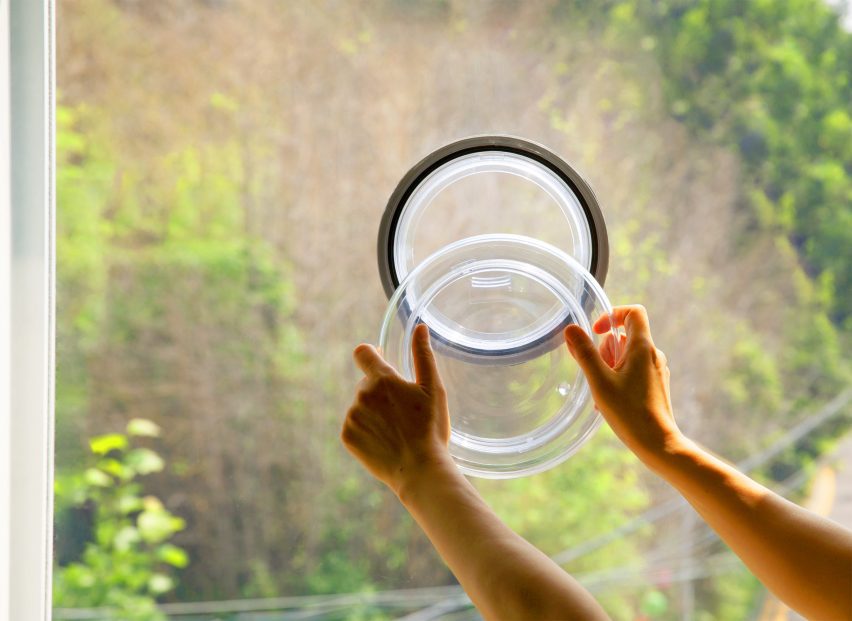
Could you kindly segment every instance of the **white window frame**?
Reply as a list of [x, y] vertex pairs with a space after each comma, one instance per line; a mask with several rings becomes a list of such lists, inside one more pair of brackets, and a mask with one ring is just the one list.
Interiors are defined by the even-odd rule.
[[53, 432], [54, 291], [54, 0], [0, 0], [0, 621], [49, 620], [51, 613]]

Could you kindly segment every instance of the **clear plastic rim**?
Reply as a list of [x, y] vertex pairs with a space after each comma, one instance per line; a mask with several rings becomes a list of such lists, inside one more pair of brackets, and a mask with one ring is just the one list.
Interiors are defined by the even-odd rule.
[[[597, 317], [589, 317], [588, 310], [592, 308], [611, 314], [612, 309], [600, 285], [586, 269], [566, 253], [541, 241], [518, 235], [483, 235], [460, 240], [433, 254], [415, 268], [392, 296], [381, 329], [379, 343], [388, 353], [391, 329], [404, 325], [402, 345], [393, 352], [400, 371], [410, 380], [414, 375], [410, 352], [411, 334], [418, 323], [429, 323], [421, 320], [432, 299], [453, 280], [474, 275], [479, 271], [492, 271], [496, 269], [519, 270], [526, 276], [544, 282], [566, 306], [568, 315], [576, 318], [583, 329], [591, 334], [591, 323]], [[600, 415], [593, 409], [585, 377], [580, 373], [572, 388], [572, 398], [563, 402], [558, 410], [547, 417], [546, 423], [524, 434], [506, 438], [487, 438], [451, 429], [450, 453], [463, 473], [478, 477], [500, 479], [524, 476], [549, 469], [569, 458], [589, 439], [600, 424]], [[499, 250], [510, 249], [519, 256], [530, 255], [531, 263], [509, 259], [501, 259]], [[425, 279], [415, 300], [406, 307], [404, 297], [418, 287], [418, 279], [424, 274], [432, 277]], [[579, 279], [583, 286], [580, 292], [560, 281], [559, 273]], [[489, 364], [513, 363], [510, 354], [489, 359]], [[430, 333], [436, 346], [434, 326], [430, 325]], [[469, 256], [483, 255], [481, 259], [465, 259]], [[586, 296], [595, 303], [589, 304], [582, 299]], [[558, 345], [563, 346], [560, 331]]]
[[560, 452], [552, 452], [547, 459], [532, 459], [505, 466], [488, 466], [481, 463], [463, 460], [453, 454], [456, 465], [463, 474], [480, 478], [502, 480], [534, 475], [548, 470], [557, 466], [576, 454], [589, 439], [593, 436], [600, 426], [603, 420], [599, 412], [595, 409], [592, 417], [581, 433], [570, 446]]

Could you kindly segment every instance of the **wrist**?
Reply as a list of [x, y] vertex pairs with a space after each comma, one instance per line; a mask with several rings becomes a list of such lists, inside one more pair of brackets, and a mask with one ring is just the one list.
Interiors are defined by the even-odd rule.
[[445, 452], [418, 459], [414, 465], [403, 472], [393, 490], [401, 502], [406, 506], [413, 502], [431, 488], [435, 487], [441, 482], [463, 476], [450, 455], [446, 450]]
[[657, 474], [665, 478], [667, 473], [674, 469], [678, 468], [678, 463], [682, 462], [684, 458], [693, 458], [703, 450], [691, 440], [678, 431], [665, 441], [660, 449], [644, 456], [640, 456], [640, 458], [646, 466]]

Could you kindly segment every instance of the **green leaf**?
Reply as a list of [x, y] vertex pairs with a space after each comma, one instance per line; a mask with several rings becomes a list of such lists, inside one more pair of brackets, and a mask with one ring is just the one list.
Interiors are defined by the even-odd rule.
[[148, 587], [151, 593], [158, 595], [169, 591], [174, 588], [174, 582], [171, 577], [164, 574], [155, 573], [149, 578]]
[[151, 450], [146, 448], [138, 448], [130, 452], [127, 456], [127, 464], [133, 467], [138, 473], [143, 475], [161, 471], [163, 470], [165, 464], [162, 458], [158, 454]]
[[[120, 461], [113, 459], [104, 459], [98, 462], [98, 468], [103, 471], [118, 478], [123, 478], [127, 473], [127, 469]], [[130, 476], [132, 477], [132, 472]]]
[[157, 498], [151, 497], [145, 497], [145, 510], [137, 517], [137, 526], [142, 537], [149, 543], [160, 543], [175, 533], [183, 529], [185, 525], [184, 520], [173, 515], [164, 508]]
[[134, 418], [129, 421], [127, 425], [127, 433], [132, 436], [159, 437], [161, 429], [157, 424], [149, 420], [140, 418]]
[[131, 494], [129, 495], [124, 495], [119, 498], [118, 503], [119, 512], [124, 515], [141, 510], [143, 507], [142, 499], [137, 496]]
[[161, 561], [175, 567], [182, 568], [187, 566], [189, 562], [188, 554], [183, 549], [171, 544], [164, 544], [157, 549], [157, 558]]
[[84, 480], [88, 485], [98, 487], [108, 487], [112, 485], [113, 481], [107, 474], [102, 471], [95, 468], [88, 468], [84, 474]]
[[117, 532], [113, 540], [115, 548], [120, 551], [125, 551], [130, 549], [134, 544], [139, 542], [141, 538], [138, 530], [132, 526], [125, 526]]
[[55, 478], [54, 485], [54, 491], [56, 503], [56, 511], [61, 512], [66, 506], [78, 506], [84, 503], [87, 498], [87, 488], [84, 473], [74, 473], [71, 475], [59, 475]]
[[76, 587], [82, 589], [89, 589], [95, 585], [97, 581], [94, 571], [90, 568], [79, 563], [75, 563], [63, 568], [62, 577]]
[[90, 447], [92, 452], [99, 455], [104, 455], [114, 450], [123, 450], [127, 445], [127, 438], [122, 434], [108, 434], [97, 436], [90, 439]]

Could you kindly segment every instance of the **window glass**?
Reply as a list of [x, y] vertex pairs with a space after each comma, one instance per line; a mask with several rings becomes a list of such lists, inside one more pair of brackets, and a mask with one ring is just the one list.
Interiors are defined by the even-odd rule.
[[[369, 477], [342, 448], [338, 434], [358, 376], [350, 352], [359, 341], [375, 342], [387, 301], [376, 266], [376, 236], [387, 199], [408, 168], [437, 147], [476, 134], [514, 134], [546, 145], [577, 169], [596, 191], [609, 230], [610, 256], [606, 290], [614, 304], [641, 302], [648, 308], [657, 345], [669, 356], [676, 419], [687, 434], [797, 501], [806, 501], [815, 463], [844, 437], [852, 318], [852, 79], [852, 39], [831, 7], [818, 0], [783, 3], [734, 3], [721, 1], [491, 2], [380, 0], [372, 2], [241, 0], [59, 0], [57, 10], [57, 343], [54, 619], [393, 619], [428, 608], [432, 618], [476, 619], [449, 571], [391, 493]], [[765, 595], [755, 580], [686, 506], [604, 429], [565, 464], [529, 478], [475, 482], [502, 519], [574, 574], [600, 598], [614, 619], [742, 619], [761, 606]], [[458, 224], [490, 217], [481, 201]]]

